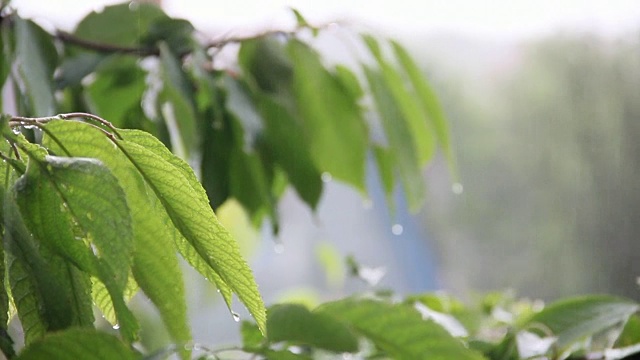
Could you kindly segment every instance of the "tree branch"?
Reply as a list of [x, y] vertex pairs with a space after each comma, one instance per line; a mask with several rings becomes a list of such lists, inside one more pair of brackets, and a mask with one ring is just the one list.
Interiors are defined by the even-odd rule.
[[[102, 43], [84, 39], [68, 32], [59, 30], [53, 35], [59, 40], [65, 43], [75, 45], [90, 50], [102, 53], [119, 53], [143, 57], [148, 56], [158, 56], [160, 52], [158, 47], [133, 47]], [[317, 26], [305, 25], [300, 25], [291, 30], [268, 30], [254, 34], [234, 37], [227, 37], [217, 40], [212, 41], [203, 45], [205, 49], [219, 49], [229, 44], [242, 42], [272, 35], [293, 36], [304, 30], [310, 30], [314, 32], [338, 25], [344, 24], [344, 21], [332, 21]], [[189, 55], [192, 50], [188, 50], [178, 55], [182, 57]]]

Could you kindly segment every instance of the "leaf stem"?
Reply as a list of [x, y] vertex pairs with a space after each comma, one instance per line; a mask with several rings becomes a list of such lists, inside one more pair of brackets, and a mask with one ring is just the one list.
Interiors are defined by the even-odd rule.
[[95, 122], [107, 128], [120, 139], [122, 139], [121, 135], [118, 132], [116, 127], [108, 121], [96, 115], [88, 113], [78, 112], [74, 112], [72, 113], [58, 114], [58, 115], [46, 117], [30, 117], [12, 116], [9, 120], [9, 126], [12, 127], [30, 125], [39, 127], [43, 124], [55, 120], [66, 120], [74, 118], [79, 118]]

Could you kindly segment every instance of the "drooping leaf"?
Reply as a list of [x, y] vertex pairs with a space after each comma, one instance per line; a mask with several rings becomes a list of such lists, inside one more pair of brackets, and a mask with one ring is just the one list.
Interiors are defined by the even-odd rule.
[[32, 152], [26, 174], [16, 183], [16, 196], [22, 213], [29, 222], [29, 228], [39, 240], [84, 271], [100, 279], [108, 290], [116, 312], [121, 332], [128, 341], [135, 340], [138, 324], [123, 300], [123, 292], [130, 269], [133, 242], [129, 211], [124, 194], [117, 180], [103, 164], [93, 159], [56, 157]]
[[252, 314], [261, 330], [265, 331], [266, 311], [250, 269], [241, 256], [237, 245], [226, 229], [218, 222], [210, 206], [204, 190], [186, 163], [174, 156], [155, 138], [144, 132], [132, 130], [122, 131], [124, 141], [117, 141], [118, 145], [140, 172], [163, 204], [175, 226], [206, 262], [238, 296]]
[[558, 337], [557, 344], [560, 349], [565, 350], [573, 343], [597, 334], [602, 331], [617, 325], [621, 326], [635, 313], [640, 309], [640, 305], [632, 300], [605, 295], [577, 297], [561, 300], [550, 305], [540, 312], [532, 316], [524, 325], [542, 324], [551, 331], [553, 336]]
[[390, 41], [396, 56], [402, 66], [410, 81], [422, 106], [424, 112], [427, 116], [435, 132], [440, 147], [444, 153], [452, 168], [455, 167], [450, 141], [448, 125], [442, 108], [433, 89], [427, 82], [423, 73], [418, 67], [407, 51], [397, 41]]
[[168, 17], [160, 8], [152, 4], [144, 2], [132, 4], [126, 3], [108, 6], [100, 11], [94, 11], [90, 13], [79, 22], [74, 31], [74, 34], [82, 39], [99, 43], [121, 46], [139, 46], [141, 41], [147, 34], [151, 25], [155, 22], [161, 19], [167, 19]]
[[66, 291], [58, 280], [54, 277], [54, 273], [37, 250], [35, 242], [23, 222], [13, 198], [3, 193], [3, 204], [2, 215], [4, 234], [4, 245], [7, 258], [7, 265], [8, 277], [12, 295], [25, 335], [25, 343], [30, 343], [42, 337], [46, 331], [66, 328], [71, 325], [73, 311], [70, 306]]
[[398, 109], [397, 122], [404, 121], [410, 131], [409, 136], [405, 141], [410, 141], [414, 143], [417, 158], [419, 166], [423, 166], [433, 157], [436, 147], [435, 132], [414, 93], [409, 90], [406, 86], [402, 75], [392, 66], [388, 63], [384, 57], [377, 41], [372, 37], [364, 34], [363, 38], [370, 51], [376, 60], [380, 69], [381, 77], [385, 87], [391, 96], [390, 99], [394, 102]]
[[362, 115], [350, 92], [345, 89], [333, 75], [324, 68], [319, 59], [319, 55], [302, 42], [291, 40], [287, 46], [288, 53], [294, 66], [293, 89], [297, 109], [303, 121], [303, 129], [310, 153], [319, 169], [328, 172], [335, 178], [352, 185], [357, 189], [364, 192], [365, 160], [368, 144], [367, 129], [362, 119]]
[[92, 112], [110, 121], [114, 126], [123, 127], [141, 128], [145, 118], [136, 116], [138, 123], [129, 123], [127, 115], [141, 107], [143, 95], [146, 88], [144, 71], [140, 68], [135, 58], [121, 55], [112, 57], [104, 61], [94, 74], [94, 79], [86, 88], [85, 96], [87, 97]]
[[267, 327], [268, 337], [270, 342], [279, 342], [284, 341], [296, 344], [311, 346], [335, 352], [358, 352], [358, 340], [346, 326], [325, 313], [318, 313], [310, 312], [306, 307], [296, 304], [282, 304], [273, 306], [269, 310], [268, 314]]
[[59, 285], [66, 294], [67, 301], [71, 311], [66, 315], [70, 317], [72, 326], [85, 327], [93, 327], [94, 321], [93, 307], [91, 293], [91, 282], [89, 274], [82, 271], [65, 259], [57, 255], [50, 251], [45, 247], [40, 247], [40, 252], [48, 265], [50, 270], [57, 280]]
[[131, 360], [140, 359], [141, 356], [126, 346], [117, 337], [91, 329], [71, 329], [51, 334], [38, 341], [31, 344], [24, 349], [15, 360], [35, 360], [44, 359], [57, 360], [70, 359], [103, 360], [114, 359]]
[[359, 99], [365, 95], [364, 91], [356, 75], [350, 69], [343, 65], [337, 65], [334, 70], [336, 78], [342, 87], [347, 91], [348, 91], [352, 98], [355, 100]]
[[412, 141], [411, 130], [407, 124], [400, 120], [402, 116], [401, 112], [384, 82], [381, 74], [365, 66], [365, 73], [387, 138], [388, 146], [383, 151], [379, 150], [376, 151], [379, 169], [385, 189], [388, 195], [393, 184], [389, 169], [389, 164], [395, 164], [409, 204], [409, 209], [416, 210], [424, 203], [425, 190], [415, 147]]
[[291, 87], [293, 76], [293, 65], [286, 53], [282, 43], [273, 38], [264, 37], [243, 42], [238, 57], [238, 61], [246, 76], [250, 78], [260, 90], [272, 95], [279, 100], [287, 103], [290, 102], [291, 91]]
[[477, 360], [484, 359], [481, 355], [465, 347], [461, 341], [453, 337], [444, 329], [432, 321], [424, 320], [414, 308], [405, 304], [392, 304], [376, 300], [347, 298], [321, 305], [315, 312], [329, 315], [346, 324], [359, 334], [368, 338], [389, 357], [402, 360], [419, 359], [470, 359]]
[[322, 183], [319, 170], [315, 166], [304, 139], [301, 127], [284, 107], [267, 95], [259, 95], [257, 103], [265, 124], [265, 134], [264, 139], [265, 145], [275, 160], [282, 168], [301, 199], [305, 201], [311, 208], [315, 208], [319, 201], [322, 190]]
[[[176, 232], [161, 204], [134, 167], [123, 154], [115, 149], [112, 142], [98, 129], [88, 124], [74, 121], [53, 121], [46, 125], [47, 132], [65, 145], [65, 149], [75, 156], [98, 158], [107, 166], [122, 185], [130, 208], [134, 235], [133, 274], [138, 284], [159, 310], [165, 324], [174, 341], [179, 343], [191, 340], [190, 332], [187, 320], [184, 287], [180, 269], [175, 252], [174, 236]], [[49, 136], [45, 136], [43, 143], [54, 151], [61, 151], [58, 144]], [[108, 301], [109, 297], [104, 297], [104, 301]]]
[[53, 76], [57, 61], [57, 54], [51, 39], [50, 35], [32, 21], [15, 17], [15, 28], [16, 46], [15, 55], [20, 75], [25, 84], [25, 88], [32, 116], [47, 116], [56, 113], [56, 108], [53, 87]]
[[264, 216], [269, 214], [271, 218], [275, 218], [275, 207], [270, 192], [270, 186], [263, 163], [256, 153], [247, 154], [241, 148], [233, 147], [230, 156], [230, 194], [240, 202], [248, 211], [251, 215], [252, 220], [255, 225], [260, 224]]
[[[172, 170], [184, 177], [192, 189], [200, 199], [207, 200], [207, 195], [204, 189], [196, 177], [189, 165], [174, 155], [159, 141], [147, 133], [140, 131], [134, 131], [120, 130], [120, 133], [126, 135], [126, 139], [133, 142], [141, 145], [155, 154], [161, 157], [164, 161], [172, 166]], [[172, 225], [172, 233], [178, 250], [189, 263], [192, 266], [207, 279], [215, 284], [220, 292], [228, 308], [231, 309], [232, 289], [210, 264], [208, 259], [202, 256], [200, 252], [192, 242], [186, 238], [167, 215], [168, 222]]]
[[[11, 41], [10, 37], [9, 29], [3, 29], [2, 34], [0, 34], [0, 54], [3, 54], [0, 58], [0, 88], [4, 88], [5, 81], [7, 80], [11, 67], [11, 60], [13, 57], [10, 48], [10, 44], [7, 43]], [[2, 108], [3, 99], [0, 98], [0, 108]]]
[[241, 332], [243, 348], [258, 348], [265, 340], [263, 336], [258, 328], [254, 323], [247, 321], [242, 321], [241, 326]]
[[393, 192], [395, 184], [394, 169], [394, 156], [396, 151], [376, 145], [373, 148], [374, 159], [375, 159], [380, 180], [384, 191], [388, 206], [392, 212], [395, 207], [393, 200]]
[[69, 86], [79, 85], [85, 77], [95, 71], [99, 64], [101, 64], [107, 57], [106, 55], [90, 52], [82, 51], [63, 59], [56, 77], [56, 87], [59, 89]]
[[202, 185], [206, 191], [212, 208], [216, 209], [230, 197], [229, 164], [230, 153], [235, 142], [229, 114], [223, 110], [224, 104], [221, 95], [216, 86], [213, 76], [208, 76], [200, 79], [200, 86], [208, 93], [208, 97], [201, 99], [203, 118], [208, 119], [202, 126], [202, 142], [201, 149], [202, 157], [200, 168]]
[[184, 54], [191, 51], [196, 44], [192, 37], [195, 29], [191, 23], [185, 19], [167, 18], [161, 17], [151, 23], [145, 36], [142, 40], [143, 44], [149, 47], [157, 46], [161, 42], [166, 43], [170, 50], [174, 53], [178, 55]]
[[162, 91], [159, 96], [160, 111], [165, 122], [169, 130], [171, 137], [173, 151], [184, 159], [188, 159], [191, 152], [195, 150], [199, 144], [199, 139], [197, 136], [197, 121], [195, 113], [193, 95], [188, 81], [184, 72], [181, 68], [181, 63], [174, 53], [171, 51], [166, 43], [159, 43], [162, 76]]

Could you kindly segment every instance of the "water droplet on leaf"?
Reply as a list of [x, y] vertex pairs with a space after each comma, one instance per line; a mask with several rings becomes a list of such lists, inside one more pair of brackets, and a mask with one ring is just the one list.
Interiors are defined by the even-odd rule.
[[232, 312], [231, 311], [233, 318], [235, 322], [239, 322], [240, 320], [240, 315], [237, 313], [233, 311]]
[[113, 325], [113, 329], [116, 330], [118, 330], [120, 327], [120, 325], [116, 323], [116, 324]]
[[323, 172], [321, 175], [321, 180], [326, 183], [327, 183], [332, 181], [332, 175], [328, 172]]

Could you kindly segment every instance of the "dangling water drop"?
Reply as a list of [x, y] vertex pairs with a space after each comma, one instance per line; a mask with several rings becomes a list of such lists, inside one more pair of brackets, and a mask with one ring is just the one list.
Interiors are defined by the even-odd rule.
[[274, 245], [274, 252], [277, 254], [281, 254], [283, 253], [285, 249], [283, 244], [282, 243], [278, 243]]
[[402, 234], [404, 230], [403, 226], [400, 224], [394, 224], [391, 229], [391, 230], [393, 234], [398, 236]]
[[240, 315], [237, 313], [233, 311], [232, 312], [231, 311], [232, 315], [232, 316], [235, 322], [239, 322], [240, 320]]
[[373, 206], [373, 201], [370, 199], [366, 199], [362, 201], [362, 203], [363, 209], [368, 210], [372, 208]]
[[464, 189], [462, 184], [457, 182], [452, 184], [452, 188], [451, 188], [453, 193], [457, 195], [459, 195], [463, 193]]
[[332, 181], [332, 175], [328, 172], [323, 172], [321, 175], [321, 180], [326, 183], [327, 183]]
[[114, 330], [118, 330], [120, 327], [121, 326], [117, 323], [112, 326], [112, 327]]

